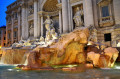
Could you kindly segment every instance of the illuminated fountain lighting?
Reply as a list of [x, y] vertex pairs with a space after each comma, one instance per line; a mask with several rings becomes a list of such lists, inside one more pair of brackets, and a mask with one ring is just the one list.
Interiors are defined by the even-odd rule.
[[113, 68], [116, 69], [120, 69], [120, 64], [118, 63], [117, 62]]
[[118, 42], [117, 47], [120, 47], [120, 42]]
[[115, 69], [120, 69], [120, 66], [115, 66]]
[[87, 45], [93, 45], [93, 42], [91, 41], [89, 41]]
[[9, 71], [13, 71], [13, 69], [6, 69]]
[[76, 67], [78, 65], [68, 65], [68, 67]]

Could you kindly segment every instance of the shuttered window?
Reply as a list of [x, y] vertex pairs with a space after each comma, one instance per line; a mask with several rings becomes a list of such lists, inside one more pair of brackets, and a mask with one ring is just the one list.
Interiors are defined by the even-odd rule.
[[102, 6], [102, 17], [106, 17], [109, 16], [109, 10], [108, 6], [104, 6], [103, 8]]

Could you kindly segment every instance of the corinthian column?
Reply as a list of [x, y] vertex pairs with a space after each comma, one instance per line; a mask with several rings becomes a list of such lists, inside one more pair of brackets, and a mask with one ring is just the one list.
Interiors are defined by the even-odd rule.
[[114, 12], [115, 22], [116, 24], [120, 24], [120, 0], [113, 0], [113, 4]]
[[37, 38], [38, 36], [38, 30], [37, 32], [38, 28], [38, 22], [37, 24], [38, 20], [37, 7], [37, 0], [34, 0], [34, 37]]
[[14, 14], [12, 12], [12, 20], [11, 33], [11, 42], [13, 45], [14, 41]]
[[38, 27], [37, 32], [38, 30], [37, 34], [38, 32], [38, 37], [40, 37], [41, 31], [40, 23], [41, 25], [40, 15], [38, 15]]
[[22, 39], [25, 39], [25, 29], [26, 23], [25, 25], [26, 20], [25, 16], [26, 18], [26, 12], [25, 7], [22, 7]]
[[20, 7], [18, 10], [18, 41], [20, 41], [21, 37], [21, 24], [20, 19], [21, 21], [20, 12]]
[[84, 20], [85, 26], [90, 26], [90, 25], [94, 26], [93, 12], [92, 1], [93, 0], [83, 0], [83, 4], [84, 14]]
[[43, 16], [41, 14], [41, 36], [43, 36]]
[[8, 18], [6, 18], [7, 22], [6, 20], [6, 43], [8, 47]]
[[27, 40], [28, 38], [28, 19], [27, 21], [28, 8], [27, 9], [25, 4], [22, 4], [22, 38], [23, 40]]
[[61, 8], [59, 11], [59, 29], [61, 35], [62, 33], [62, 29], [63, 31], [62, 24], [62, 17]]
[[67, 33], [69, 31], [69, 27], [68, 24], [69, 26], [68, 19], [68, 1], [66, 0], [62, 0], [62, 11], [63, 23], [63, 33]]

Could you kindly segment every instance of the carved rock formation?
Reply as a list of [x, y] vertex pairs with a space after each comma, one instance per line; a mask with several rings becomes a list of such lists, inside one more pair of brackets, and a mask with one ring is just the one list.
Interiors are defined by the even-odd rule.
[[[29, 69], [30, 68], [35, 68], [48, 67], [54, 65], [72, 64], [84, 64], [86, 61], [86, 57], [85, 53], [84, 48], [87, 43], [87, 42], [89, 35], [89, 30], [86, 28], [82, 29], [79, 29], [75, 30], [72, 32], [68, 34], [62, 35], [58, 42], [51, 45], [45, 48], [44, 46], [44, 48], [38, 47], [36, 48], [32, 51], [30, 53], [28, 57], [28, 63], [27, 68]], [[26, 68], [26, 67], [24, 68], [25, 70]]]
[[87, 61], [93, 64], [95, 68], [96, 67], [103, 68], [108, 68], [113, 67], [116, 60], [118, 56], [119, 52], [116, 48], [109, 47], [104, 49], [104, 50], [99, 49], [94, 46], [88, 46], [87, 51]]
[[[94, 45], [87, 46], [89, 34], [89, 30], [87, 28], [83, 28], [81, 29], [77, 29], [70, 33], [62, 35], [59, 39], [58, 42], [52, 43], [54, 44], [47, 46], [49, 47], [41, 47], [39, 46], [29, 53], [28, 58], [28, 65], [24, 67], [23, 66], [23, 70], [36, 69], [46, 68], [48, 69], [52, 67], [54, 65], [62, 65], [79, 64], [86, 64], [86, 67], [90, 67], [90, 68], [94, 67], [105, 68], [112, 67], [118, 56], [118, 52], [119, 53], [116, 48], [111, 48], [113, 47], [106, 48], [106, 46], [105, 45], [103, 49], [103, 45], [94, 44]], [[63, 67], [63, 70], [66, 69], [66, 68]], [[71, 69], [72, 68], [68, 68], [67, 69]]]

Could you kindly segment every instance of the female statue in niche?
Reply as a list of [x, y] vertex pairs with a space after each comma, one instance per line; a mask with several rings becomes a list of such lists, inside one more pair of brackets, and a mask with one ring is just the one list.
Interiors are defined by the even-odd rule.
[[80, 10], [79, 6], [78, 8], [77, 6], [77, 11], [74, 16], [73, 21], [74, 19], [75, 25], [76, 27], [80, 27], [83, 26], [83, 19], [82, 18], [83, 14], [83, 10]]
[[34, 36], [34, 27], [33, 22], [30, 23], [29, 32], [29, 36]]

